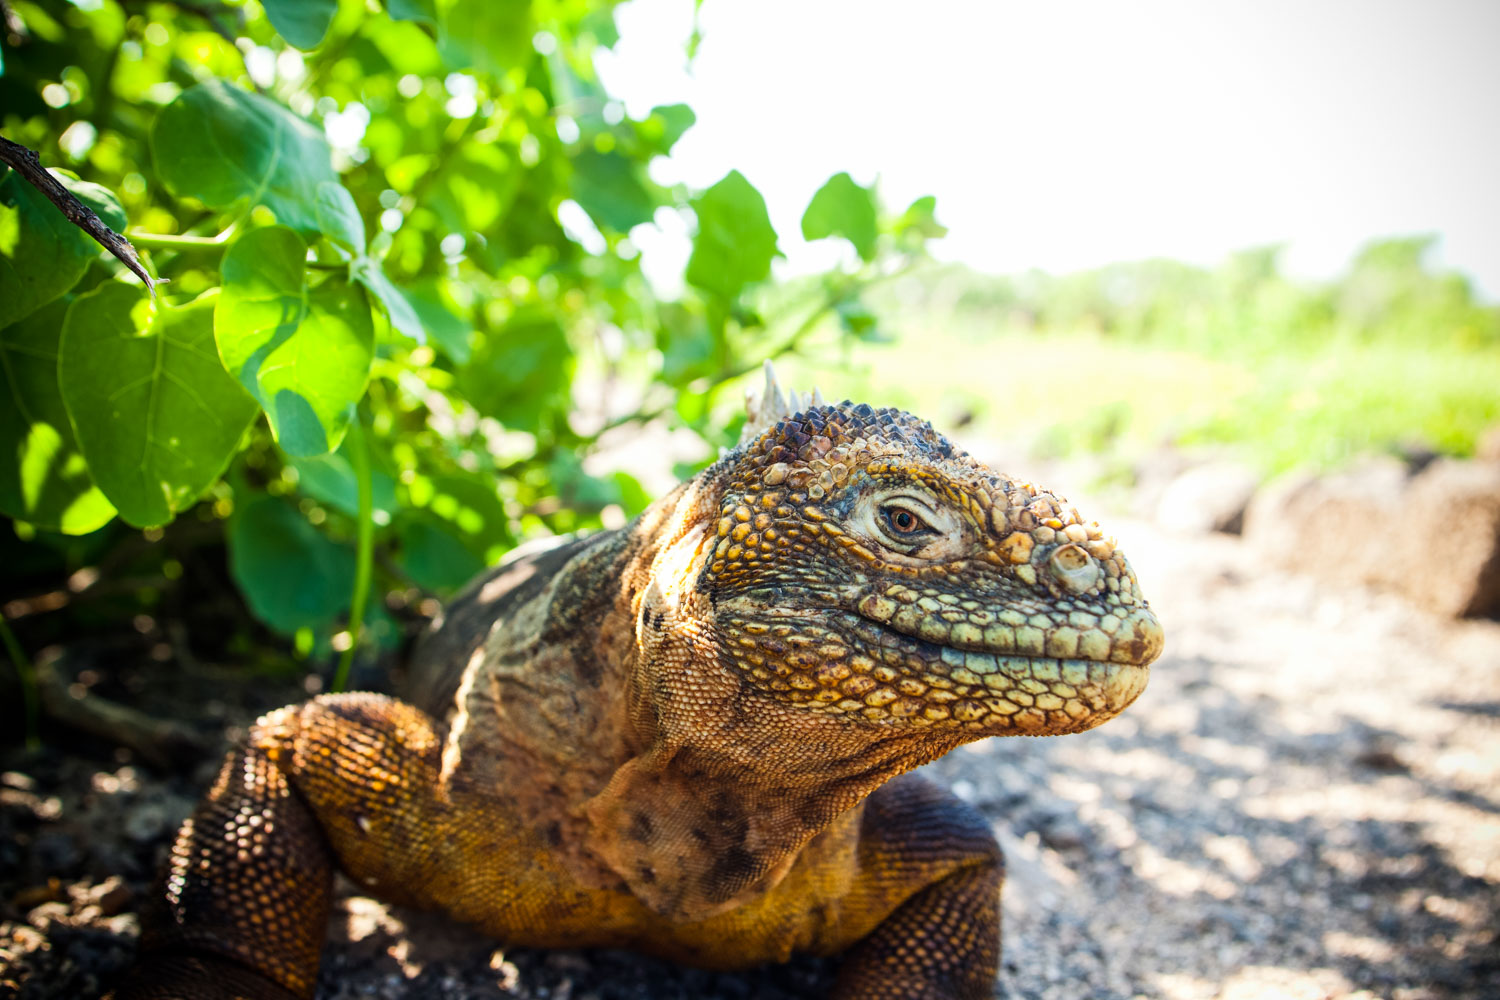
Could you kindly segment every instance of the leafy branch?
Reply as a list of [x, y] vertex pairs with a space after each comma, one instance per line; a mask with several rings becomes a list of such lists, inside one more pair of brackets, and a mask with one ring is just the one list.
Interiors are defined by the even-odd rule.
[[[751, 305], [770, 279], [778, 238], [761, 194], [737, 171], [700, 193], [651, 181], [649, 167], [693, 125], [692, 110], [677, 104], [631, 119], [587, 72], [610, 0], [542, 11], [522, 2], [507, 16], [443, 24], [449, 4], [392, 4], [384, 9], [275, 0], [242, 8], [204, 2], [155, 5], [149, 29], [101, 16], [60, 43], [43, 40], [7, 52], [7, 80], [45, 80], [59, 44], [89, 81], [88, 98], [21, 120], [19, 133], [68, 150], [90, 124], [102, 155], [79, 154], [91, 181], [45, 172], [30, 149], [6, 144], [16, 177], [0, 176], [0, 231], [20, 234], [0, 250], [6, 293], [0, 301], [0, 457], [0, 509], [22, 533], [92, 534], [117, 519], [146, 533], [120, 531], [126, 563], [105, 552], [91, 594], [151, 603], [179, 585], [165, 567], [142, 567], [154, 532], [201, 527], [227, 550], [229, 574], [244, 608], [305, 658], [334, 656], [332, 688], [347, 687], [355, 659], [398, 644], [396, 607], [446, 595], [530, 534], [597, 529], [612, 506], [637, 514], [651, 499], [631, 473], [590, 474], [581, 461], [607, 429], [659, 419], [676, 403], [691, 429], [712, 445], [724, 436], [706, 396], [771, 357], [803, 352], [838, 317], [844, 344], [869, 338], [861, 295], [921, 247], [901, 218], [881, 221], [874, 192], [839, 174], [809, 204], [803, 236], [848, 240], [860, 264], [825, 276], [815, 301], [800, 298], [767, 323]], [[661, 212], [691, 209], [698, 224], [679, 302], [653, 301], [627, 236]], [[594, 336], [609, 379], [635, 378], [643, 404], [622, 417], [575, 422], [583, 335]], [[152, 287], [170, 278], [183, 293], [170, 302], [99, 273], [88, 231]], [[362, 148], [333, 150], [328, 137], [335, 116], [368, 116]], [[280, 78], [263, 93], [242, 85], [240, 63], [272, 56]], [[201, 32], [200, 17], [235, 44], [236, 58], [216, 44], [177, 46], [172, 33]], [[542, 21], [569, 48], [564, 59], [545, 57], [532, 43]], [[566, 214], [579, 208], [602, 240], [583, 235]], [[558, 135], [564, 113], [579, 134]]]

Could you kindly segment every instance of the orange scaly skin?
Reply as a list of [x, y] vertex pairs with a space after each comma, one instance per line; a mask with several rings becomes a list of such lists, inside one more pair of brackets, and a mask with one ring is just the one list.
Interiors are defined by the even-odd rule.
[[835, 997], [989, 997], [998, 966], [1001, 854], [984, 820], [952, 797], [903, 772], [986, 735], [1075, 733], [1113, 717], [1140, 693], [1163, 638], [1124, 557], [1061, 499], [992, 473], [908, 414], [843, 403], [789, 415], [662, 500], [631, 525], [519, 559], [482, 576], [454, 601], [418, 652], [407, 701], [362, 694], [322, 697], [262, 718], [181, 833], [135, 969], [116, 998], [311, 997], [336, 867], [386, 899], [444, 910], [516, 946], [627, 947], [704, 967], [735, 968], [785, 960], [794, 953], [845, 954]]

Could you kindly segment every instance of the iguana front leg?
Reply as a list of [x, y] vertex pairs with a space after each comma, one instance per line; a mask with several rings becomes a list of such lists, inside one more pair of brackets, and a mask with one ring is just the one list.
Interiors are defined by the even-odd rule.
[[[430, 822], [443, 808], [434, 801], [441, 747], [428, 717], [404, 703], [373, 695], [327, 696], [269, 714], [256, 724], [243, 747], [232, 752], [202, 804], [180, 831], [163, 882], [144, 918], [140, 961], [114, 995], [114, 1000], [287, 1000], [312, 997], [332, 899], [332, 877], [335, 867], [369, 870], [382, 864], [381, 854], [420, 864], [433, 846], [392, 829], [393, 821], [423, 816]], [[367, 827], [374, 819], [409, 848], [404, 852], [386, 852], [385, 837], [371, 837], [369, 853], [350, 851], [347, 837], [337, 858], [328, 835]], [[399, 873], [390, 879], [390, 888], [400, 887]]]
[[892, 897], [920, 887], [898, 904], [878, 926], [847, 952], [832, 996], [838, 1000], [982, 1000], [993, 995], [1000, 954], [1000, 891], [1003, 878], [1003, 856], [987, 824], [978, 813], [950, 794], [916, 777], [903, 777], [879, 789], [869, 800], [862, 827], [860, 885], [847, 905], [855, 908], [888, 906]]

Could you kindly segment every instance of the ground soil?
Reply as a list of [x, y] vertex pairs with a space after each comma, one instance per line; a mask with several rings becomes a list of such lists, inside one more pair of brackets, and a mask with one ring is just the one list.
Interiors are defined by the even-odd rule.
[[[959, 750], [926, 770], [990, 816], [1007, 854], [1005, 958], [997, 996], [1019, 998], [1445, 998], [1500, 995], [1500, 623], [1437, 620], [1388, 595], [1333, 587], [1267, 570], [1234, 537], [1170, 535], [1149, 524], [1115, 523], [1168, 630], [1168, 647], [1144, 696], [1124, 716], [1093, 732], [1056, 740], [991, 740]], [[178, 773], [151, 768], [103, 744], [53, 728], [41, 753], [7, 749], [0, 762], [0, 995], [42, 1000], [97, 997], [132, 959], [139, 907], [172, 833], [216, 768], [216, 751]], [[390, 908], [344, 887], [331, 927], [319, 997], [611, 998], [789, 998], [821, 995], [829, 980], [826, 964], [811, 961], [742, 975], [710, 975], [615, 952], [533, 952], [504, 949], [440, 918]], [[231, 738], [260, 711], [304, 696], [300, 682], [176, 662], [170, 642], [136, 665], [95, 649], [95, 661], [110, 661], [102, 692]]]

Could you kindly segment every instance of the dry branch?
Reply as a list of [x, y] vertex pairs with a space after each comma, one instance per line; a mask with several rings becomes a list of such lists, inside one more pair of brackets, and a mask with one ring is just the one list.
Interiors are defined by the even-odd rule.
[[39, 156], [35, 151], [0, 136], [0, 162], [7, 164], [51, 201], [69, 221], [81, 229], [119, 260], [143, 281], [151, 292], [155, 295], [155, 282], [140, 262], [135, 249], [129, 241], [106, 225], [93, 210], [84, 204], [42, 166]]

